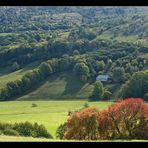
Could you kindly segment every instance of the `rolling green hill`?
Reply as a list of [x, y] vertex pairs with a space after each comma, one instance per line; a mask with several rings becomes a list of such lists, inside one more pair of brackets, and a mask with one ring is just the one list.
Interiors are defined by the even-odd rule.
[[[68, 7], [63, 7], [1, 7], [0, 10], [0, 79], [0, 96], [1, 100], [28, 100], [77, 99], [88, 99], [92, 92], [93, 88], [93, 84], [88, 83], [99, 74], [109, 75], [109, 76], [113, 77], [113, 72], [116, 67], [124, 68], [124, 79], [121, 83], [114, 80], [107, 86], [115, 99], [118, 95], [118, 92], [121, 87], [130, 77], [135, 72], [147, 69], [148, 44], [147, 33], [148, 20], [147, 15], [148, 9], [143, 7], [74, 7]], [[56, 69], [54, 73], [45, 77], [47, 70], [44, 74], [44, 78], [41, 79], [41, 71], [37, 74], [33, 73], [26, 76], [24, 81], [21, 80], [22, 76], [34, 69], [39, 65], [40, 61], [45, 62], [50, 61], [49, 65], [52, 69]], [[82, 62], [88, 67], [88, 74], [84, 74], [75, 75], [72, 70], [76, 64]], [[13, 64], [17, 63], [22, 69], [12, 72]], [[87, 79], [85, 82], [79, 77], [84, 77]], [[8, 82], [11, 82], [9, 87], [5, 87]], [[59, 59], [62, 59], [57, 66], [56, 63]], [[103, 62], [104, 66], [100, 66], [99, 62]], [[19, 82], [13, 82], [16, 80], [20, 80]], [[108, 60], [111, 62], [109, 66]], [[40, 75], [40, 79], [38, 79], [38, 75]]]
[[[63, 100], [88, 99], [89, 97], [92, 93], [94, 86], [94, 84], [93, 83], [85, 82], [80, 81], [75, 75], [72, 71], [68, 71], [59, 73], [56, 74], [51, 76], [47, 79], [39, 84], [39, 85], [34, 87], [28, 92], [24, 95], [16, 99], [21, 101], [26, 100], [31, 100], [29, 101], [38, 100]], [[107, 86], [112, 93], [113, 91], [113, 97], [115, 97], [115, 99], [118, 95], [118, 92], [122, 85], [120, 84], [105, 84], [106, 88]]]

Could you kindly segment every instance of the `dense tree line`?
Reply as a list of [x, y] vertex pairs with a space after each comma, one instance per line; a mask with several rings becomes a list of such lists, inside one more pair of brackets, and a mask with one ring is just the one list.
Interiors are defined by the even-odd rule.
[[[96, 75], [97, 77], [97, 73], [99, 74], [103, 74], [107, 71], [105, 71], [108, 67], [109, 66], [108, 63], [110, 63], [115, 64], [109, 59], [105, 64], [104, 61], [90, 61], [93, 63], [89, 63], [90, 60], [87, 60], [80, 58], [81, 60], [75, 58], [80, 56], [74, 56], [69, 57], [68, 55], [65, 55], [59, 60], [56, 59], [48, 60], [48, 65], [44, 63], [39, 66], [39, 70], [35, 70], [25, 75], [22, 79], [23, 85], [24, 85], [23, 88], [28, 90], [37, 83], [46, 78], [51, 74], [54, 72], [58, 72], [68, 70], [72, 70], [75, 72], [76, 76], [80, 78], [80, 80], [85, 82], [88, 81], [89, 78], [95, 78]], [[113, 83], [123, 83], [131, 77], [127, 78], [127, 74], [125, 72], [123, 67], [116, 67], [110, 75], [113, 79]], [[10, 94], [8, 95], [9, 94], [5, 95], [9, 98], [10, 96], [14, 96], [20, 94], [21, 94], [21, 89], [20, 87], [20, 91], [16, 93], [15, 90], [18, 86], [18, 89], [22, 83], [18, 80], [14, 82], [12, 82], [7, 84], [7, 89], [8, 89]], [[1, 94], [5, 94], [7, 92], [3, 90], [2, 89]], [[110, 98], [107, 94], [107, 92], [105, 93], [107, 98], [103, 98], [105, 99]], [[13, 93], [10, 93], [12, 88], [13, 86]], [[27, 82], [28, 80], [29, 84]], [[99, 99], [98, 97], [97, 101]], [[109, 73], [111, 72], [110, 70]], [[139, 96], [142, 97], [144, 96]]]
[[[56, 57], [58, 58], [65, 54], [71, 55], [77, 50], [80, 54], [85, 53], [88, 51], [98, 51], [99, 49], [99, 53], [98, 57], [99, 59], [103, 59], [103, 56], [107, 56], [113, 60], [115, 60], [122, 57], [127, 55], [127, 53], [131, 53], [140, 48], [141, 47], [139, 47], [135, 45], [122, 44], [105, 40], [95, 40], [91, 41], [82, 38], [78, 40], [72, 39], [55, 40], [51, 39], [48, 41], [47, 45], [41, 44], [40, 46], [36, 46], [31, 44], [23, 44], [16, 48], [12, 49], [5, 49], [1, 51], [0, 52], [0, 64], [2, 65], [6, 64], [5, 65], [11, 62], [16, 62], [20, 65], [25, 65], [37, 60], [47, 60], [47, 59]], [[110, 52], [112, 51], [116, 51], [117, 52]], [[107, 48], [109, 49], [110, 47], [110, 50], [107, 50]], [[118, 47], [118, 50], [116, 50], [117, 49]]]
[[[32, 51], [32, 56], [33, 54], [35, 58], [42, 58], [42, 54], [45, 53], [44, 56], [45, 59], [50, 56], [55, 55], [55, 57], [62, 57], [60, 58], [53, 58], [46, 63], [42, 63], [39, 67], [31, 72], [30, 72], [23, 76], [21, 80], [17, 80], [13, 82], [8, 83], [6, 87], [6, 88], [1, 89], [0, 97], [2, 101], [3, 100], [12, 98], [15, 96], [21, 95], [24, 90], [29, 90], [29, 89], [48, 77], [51, 73], [58, 72], [68, 70], [73, 70], [77, 77], [79, 77], [81, 81], [87, 82], [90, 78], [95, 79], [95, 77], [99, 74], [107, 74], [112, 78], [112, 82], [115, 83], [123, 83], [127, 81], [132, 76], [129, 76], [135, 72], [143, 70], [147, 66], [147, 62], [148, 62], [146, 58], [142, 58], [137, 56], [138, 52], [136, 50], [128, 56], [123, 54], [122, 56], [118, 55], [118, 51], [113, 57], [108, 58], [108, 54], [101, 54], [99, 51], [99, 57], [96, 52], [94, 55], [90, 55], [90, 56], [86, 53], [84, 53], [80, 55], [81, 51], [79, 50], [71, 50], [69, 43], [65, 42], [61, 42], [51, 44], [50, 51], [51, 55], [46, 54], [46, 49], [45, 52], [40, 49], [35, 52], [38, 56], [35, 56], [31, 48], [30, 47], [26, 53], [25, 47], [21, 49], [25, 56], [25, 53], [29, 56], [27, 53], [29, 51]], [[22, 66], [23, 61], [28, 62], [29, 60], [21, 58], [21, 56], [19, 57], [21, 62], [21, 63], [17, 60], [15, 56], [15, 60], [12, 66], [12, 71], [15, 71], [21, 68]], [[72, 52], [70, 57], [69, 54], [64, 54], [65, 52]], [[11, 51], [10, 54], [9, 59], [12, 55], [13, 58], [13, 50], [11, 54]], [[19, 54], [20, 50], [18, 50], [17, 54]], [[61, 50], [58, 49], [63, 49]], [[119, 53], [121, 52], [120, 50]], [[144, 96], [139, 96], [142, 97]]]

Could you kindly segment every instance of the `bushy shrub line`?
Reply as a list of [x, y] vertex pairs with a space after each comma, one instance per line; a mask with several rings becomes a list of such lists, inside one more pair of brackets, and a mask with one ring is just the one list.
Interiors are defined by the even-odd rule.
[[0, 122], [0, 133], [5, 135], [14, 136], [26, 136], [37, 137], [48, 138], [52, 138], [52, 136], [42, 124], [40, 125], [36, 123], [32, 124], [30, 122], [20, 123], [11, 124], [5, 123]]

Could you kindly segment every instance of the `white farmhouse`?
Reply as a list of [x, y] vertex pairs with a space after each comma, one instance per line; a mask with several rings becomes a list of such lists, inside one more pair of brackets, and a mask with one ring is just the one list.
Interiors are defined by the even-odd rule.
[[108, 81], [109, 76], [107, 75], [98, 75], [96, 78], [96, 80], [104, 81], [104, 82]]

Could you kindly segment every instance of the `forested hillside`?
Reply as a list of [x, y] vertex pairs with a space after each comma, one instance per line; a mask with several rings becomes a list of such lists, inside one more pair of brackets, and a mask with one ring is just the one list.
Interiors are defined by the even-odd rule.
[[[86, 99], [109, 100], [130, 97], [140, 97], [146, 100], [148, 99], [148, 75], [147, 71], [148, 67], [148, 7], [67, 7], [56, 7], [52, 6], [44, 7], [6, 7], [0, 7], [0, 100], [35, 100], [66, 99]], [[106, 82], [101, 82], [102, 92], [101, 96], [96, 96], [94, 89], [100, 84], [96, 84], [96, 77], [99, 75], [108, 75], [110, 79]]]

